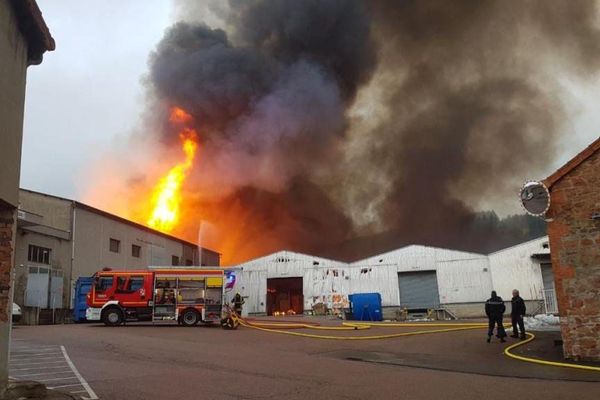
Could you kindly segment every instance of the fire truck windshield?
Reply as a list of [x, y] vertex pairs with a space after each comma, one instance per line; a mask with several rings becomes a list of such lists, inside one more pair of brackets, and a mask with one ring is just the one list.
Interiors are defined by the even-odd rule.
[[113, 276], [99, 276], [96, 281], [95, 290], [98, 292], [103, 292], [112, 287], [113, 283]]

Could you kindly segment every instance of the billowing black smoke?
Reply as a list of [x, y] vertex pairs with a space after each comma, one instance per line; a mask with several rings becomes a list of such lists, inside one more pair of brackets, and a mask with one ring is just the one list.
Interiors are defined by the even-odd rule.
[[[150, 61], [150, 89], [158, 115], [175, 104], [193, 114], [201, 137], [201, 158], [187, 197], [199, 208], [229, 209], [233, 203], [245, 210], [240, 226], [252, 227], [242, 241], [256, 253], [277, 250], [274, 246], [325, 253], [342, 258], [361, 255], [361, 240], [353, 240], [351, 255], [342, 242], [387, 231], [389, 246], [415, 242], [484, 251], [525, 237], [498, 240], [497, 226], [481, 232], [481, 218], [473, 211], [513, 196], [523, 178], [542, 175], [553, 156], [565, 116], [559, 79], [594, 73], [600, 60], [600, 36], [596, 23], [596, 3], [581, 1], [501, 1], [441, 1], [230, 0], [221, 29], [213, 29], [202, 23], [178, 22], [168, 30]], [[168, 128], [163, 128], [166, 146], [174, 142]], [[183, 3], [183, 8], [194, 14], [198, 8]]]

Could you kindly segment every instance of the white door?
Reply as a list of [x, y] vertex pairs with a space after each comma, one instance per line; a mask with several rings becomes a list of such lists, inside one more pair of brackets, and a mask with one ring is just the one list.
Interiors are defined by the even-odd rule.
[[558, 306], [556, 296], [555, 284], [553, 272], [551, 263], [542, 263], [541, 268], [544, 290], [544, 298], [546, 309], [546, 313], [558, 313]]
[[27, 286], [25, 300], [25, 306], [31, 307], [48, 308], [48, 297], [50, 268], [42, 267], [28, 267], [28, 273]]

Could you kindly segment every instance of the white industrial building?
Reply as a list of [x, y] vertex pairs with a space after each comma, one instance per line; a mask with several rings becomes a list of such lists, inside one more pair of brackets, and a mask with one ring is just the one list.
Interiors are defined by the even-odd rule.
[[278, 311], [310, 312], [316, 304], [322, 303], [330, 309], [339, 310], [349, 307], [348, 294], [380, 292], [385, 318], [394, 318], [401, 309], [422, 313], [433, 310], [458, 317], [474, 317], [483, 315], [483, 304], [493, 290], [509, 302], [513, 288], [518, 288], [530, 311], [552, 312], [556, 311], [554, 290], [547, 237], [543, 237], [487, 255], [417, 245], [413, 245], [351, 263], [347, 263], [288, 251], [282, 251], [237, 265], [236, 289], [246, 298], [245, 311], [251, 314], [271, 314]]

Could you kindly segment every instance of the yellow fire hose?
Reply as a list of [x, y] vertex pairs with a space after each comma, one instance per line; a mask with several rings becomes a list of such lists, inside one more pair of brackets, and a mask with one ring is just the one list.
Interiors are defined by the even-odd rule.
[[558, 367], [572, 368], [577, 369], [593, 371], [600, 372], [600, 367], [589, 366], [585, 365], [568, 363], [558, 362], [551, 361], [528, 357], [523, 356], [512, 353], [511, 350], [523, 345], [527, 344], [535, 339], [535, 335], [531, 333], [526, 333], [528, 337], [526, 340], [513, 344], [509, 346], [504, 349], [504, 354], [509, 357], [515, 359], [522, 361], [551, 366]]
[[[487, 323], [382, 323], [360, 322], [343, 322], [341, 327], [325, 326], [320, 326], [312, 324], [296, 323], [279, 323], [248, 321], [238, 317], [238, 322], [243, 326], [254, 329], [270, 332], [317, 339], [334, 340], [369, 340], [386, 339], [418, 335], [487, 328]], [[436, 327], [441, 329], [424, 330], [392, 334], [369, 336], [342, 336], [320, 335], [307, 333], [286, 331], [282, 329], [309, 329], [339, 331], [342, 330], [362, 330], [369, 329], [372, 327]], [[504, 349], [504, 353], [507, 357], [526, 362], [557, 367], [570, 368], [600, 372], [600, 367], [589, 366], [585, 365], [550, 361], [515, 354], [511, 351], [520, 346], [527, 344], [535, 339], [535, 335], [531, 333], [527, 333], [528, 339], [508, 346]]]
[[[271, 323], [249, 323], [243, 319], [239, 319], [239, 323], [243, 326], [263, 331], [317, 339], [336, 340], [371, 340], [384, 339], [425, 334], [438, 333], [483, 328], [488, 326], [485, 324], [477, 323], [463, 324], [443, 323], [421, 324], [407, 324], [403, 323], [399, 324], [387, 323], [344, 322], [342, 327], [337, 327], [317, 326], [298, 323], [285, 324]], [[285, 331], [281, 329], [305, 328], [308, 329], [333, 330], [360, 330], [369, 329], [373, 326], [382, 327], [421, 327], [425, 326], [434, 327], [444, 327], [443, 329], [425, 330], [392, 334], [371, 336], [341, 336], [321, 335], [306, 333]], [[274, 329], [276, 326], [280, 329]]]

